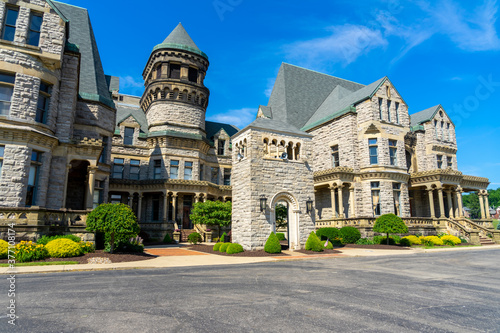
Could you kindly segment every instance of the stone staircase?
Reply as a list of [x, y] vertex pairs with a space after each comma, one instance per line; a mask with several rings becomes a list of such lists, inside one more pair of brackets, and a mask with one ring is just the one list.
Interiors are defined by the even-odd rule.
[[183, 242], [187, 242], [188, 240], [188, 236], [192, 233], [197, 231], [193, 229], [181, 229], [181, 234], [180, 241]]
[[492, 239], [488, 237], [481, 236], [479, 237], [480, 239], [480, 243], [482, 246], [487, 245], [495, 245], [495, 243]]

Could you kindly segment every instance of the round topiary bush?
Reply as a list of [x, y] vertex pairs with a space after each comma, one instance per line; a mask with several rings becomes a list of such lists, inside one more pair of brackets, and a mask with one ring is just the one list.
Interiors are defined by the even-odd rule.
[[421, 245], [422, 243], [421, 239], [418, 237], [414, 235], [410, 235], [402, 238], [401, 241], [406, 240], [408, 240], [409, 241], [411, 245]]
[[329, 239], [333, 241], [334, 240], [337, 238], [340, 238], [339, 234], [339, 230], [338, 228], [330, 227], [324, 227], [326, 228], [321, 228], [316, 231], [316, 235], [322, 240], [326, 240]]
[[281, 253], [281, 245], [277, 237], [274, 232], [271, 232], [271, 233], [266, 242], [264, 248], [265, 252], [270, 253]]
[[202, 239], [201, 235], [195, 231], [188, 236], [188, 239], [189, 243], [194, 244], [196, 244], [201, 243]]
[[461, 243], [461, 241], [458, 237], [451, 235], [445, 235], [441, 237], [441, 239], [443, 242], [443, 244], [453, 246], [457, 245]]
[[5, 240], [0, 240], [0, 259], [6, 259], [8, 256], [8, 242], [4, 241]]
[[317, 252], [322, 252], [324, 247], [320, 240], [314, 232], [311, 232], [311, 233], [308, 238], [305, 245], [305, 249]]
[[412, 245], [411, 241], [407, 238], [402, 238], [400, 241], [400, 245], [406, 247], [410, 247]]
[[226, 250], [227, 255], [228, 254], [233, 254], [237, 253], [244, 252], [244, 251], [243, 247], [239, 244], [235, 243], [230, 243]]
[[50, 257], [59, 258], [79, 256], [82, 253], [80, 245], [69, 239], [64, 238], [60, 238], [51, 241], [47, 243], [46, 248]]
[[284, 233], [276, 233], [276, 235], [279, 241], [283, 241], [286, 240]]
[[[386, 242], [390, 241], [389, 240], [389, 234], [406, 233], [408, 232], [408, 228], [402, 219], [396, 215], [391, 213], [392, 214], [385, 214], [378, 217], [373, 227], [373, 231], [379, 233], [386, 233]], [[388, 244], [390, 243], [385, 243]]]
[[222, 243], [219, 249], [220, 252], [226, 252], [226, 251], [228, 247], [231, 243]]
[[348, 226], [346, 226], [341, 228], [339, 232], [342, 239], [342, 243], [345, 244], [354, 244], [361, 238], [361, 234], [357, 228]]
[[321, 241], [322, 242], [325, 249], [333, 249], [333, 243], [331, 241], [327, 241], [328, 243]]
[[425, 238], [424, 236], [423, 244], [427, 246], [442, 245], [443, 245], [443, 241], [437, 236], [426, 236]]
[[38, 239], [35, 243], [45, 245], [49, 242], [56, 239], [65, 238], [69, 239], [77, 243], [78, 243], [81, 241], [80, 237], [74, 236], [76, 235], [59, 235], [51, 236], [45, 235]]
[[223, 243], [221, 242], [217, 242], [213, 247], [213, 251], [219, 251], [221, 246]]
[[169, 233], [167, 233], [164, 238], [163, 241], [163, 243], [168, 244], [172, 243], [172, 240]]

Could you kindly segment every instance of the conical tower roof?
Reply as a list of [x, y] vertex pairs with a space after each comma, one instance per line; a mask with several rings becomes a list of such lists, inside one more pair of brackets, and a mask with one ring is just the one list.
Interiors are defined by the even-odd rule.
[[160, 49], [176, 49], [180, 50], [187, 51], [198, 54], [208, 59], [208, 56], [198, 48], [181, 23], [180, 22], [177, 26], [162, 43], [154, 47], [153, 51]]

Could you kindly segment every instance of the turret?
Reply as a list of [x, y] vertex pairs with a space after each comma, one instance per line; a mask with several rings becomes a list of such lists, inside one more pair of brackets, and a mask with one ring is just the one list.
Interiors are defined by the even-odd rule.
[[209, 65], [208, 56], [198, 48], [180, 22], [179, 24], [162, 43], [154, 47], [143, 73], [146, 88], [141, 100], [141, 106], [146, 114], [150, 132], [174, 131], [201, 135], [205, 136], [205, 114], [208, 103], [209, 91], [204, 85], [204, 79]]

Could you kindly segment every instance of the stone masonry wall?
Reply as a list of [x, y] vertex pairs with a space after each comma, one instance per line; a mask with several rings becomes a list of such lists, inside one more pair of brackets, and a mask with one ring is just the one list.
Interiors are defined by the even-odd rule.
[[113, 109], [100, 105], [100, 104], [83, 101], [77, 101], [75, 123], [84, 125], [100, 127], [102, 129], [113, 132], [115, 127], [115, 121], [116, 113]]
[[46, 207], [50, 209], [57, 209], [64, 208], [62, 206], [64, 198], [63, 199], [64, 190], [66, 183], [67, 158], [64, 156], [54, 156], [50, 164], [50, 191], [47, 192]]
[[[170, 129], [167, 125], [161, 125], [155, 126], [155, 124], [167, 122], [181, 126], [193, 126], [205, 130], [205, 111], [203, 108], [194, 106], [189, 104], [169, 102], [165, 103], [157, 102], [150, 106], [146, 114], [148, 123], [151, 127], [149, 132], [156, 131], [162, 131]], [[200, 131], [192, 128], [183, 128], [188, 133], [200, 133]], [[179, 128], [171, 129], [179, 131]]]
[[64, 50], [65, 38], [65, 24], [59, 16], [55, 13], [44, 13], [42, 22], [40, 38], [39, 45], [42, 51], [53, 54], [58, 54], [62, 56]]
[[40, 86], [40, 79], [32, 76], [17, 73], [15, 83], [14, 89], [11, 101], [11, 106], [10, 113], [11, 117], [26, 120], [34, 121], [36, 116], [37, 104], [38, 97]]
[[13, 207], [23, 207], [25, 203], [26, 193], [27, 188], [26, 184], [28, 179], [30, 164], [31, 149], [25, 146], [5, 145], [4, 155], [0, 185], [0, 206]]
[[79, 62], [79, 58], [75, 56], [65, 55], [63, 61], [61, 76], [61, 81], [59, 99], [57, 114], [56, 135], [61, 142], [69, 142], [72, 137], [74, 119], [77, 100], [78, 76]]

